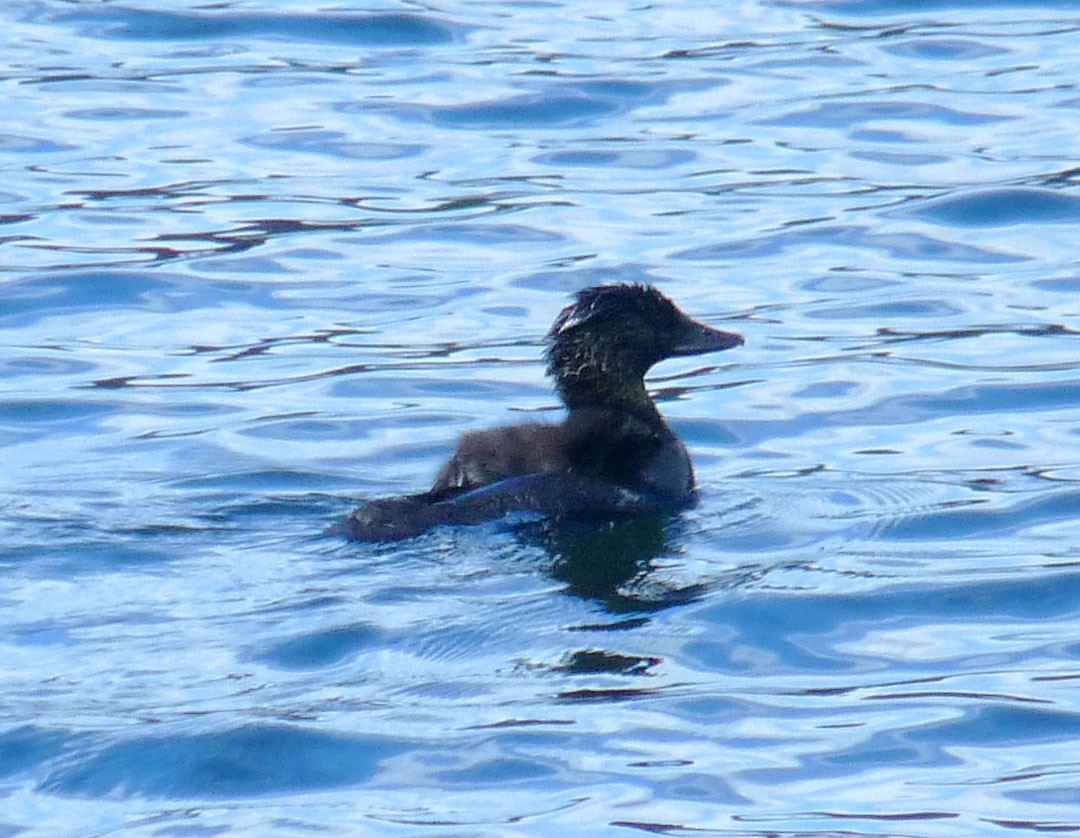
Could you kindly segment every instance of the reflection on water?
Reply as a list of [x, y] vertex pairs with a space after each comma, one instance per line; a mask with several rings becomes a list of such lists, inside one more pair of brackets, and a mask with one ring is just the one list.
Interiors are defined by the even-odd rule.
[[[967, 835], [1077, 831], [1078, 781], [1078, 403], [1076, 11], [1070, 3], [755, 0], [712, 13], [680, 4], [475, 4], [436, 11], [388, 1], [373, 9], [315, 9], [308, 4], [80, 3], [6, 3], [0, 199], [0, 719], [0, 834], [602, 834]], [[423, 490], [463, 431], [560, 413], [540, 360], [544, 332], [571, 292], [602, 281], [654, 282], [702, 320], [747, 336], [738, 356], [665, 362], [649, 380], [663, 410], [693, 453], [703, 502], [682, 515], [588, 527], [513, 519], [432, 531], [401, 544], [351, 545], [327, 530], [360, 500]]]
[[668, 585], [656, 571], [656, 564], [673, 553], [675, 548], [669, 544], [668, 529], [673, 526], [666, 517], [650, 516], [639, 520], [614, 522], [602, 525], [555, 521], [542, 521], [518, 527], [515, 534], [525, 543], [542, 547], [553, 560], [551, 575], [566, 584], [565, 593], [602, 604], [605, 610], [613, 614], [648, 612], [692, 601], [703, 595], [706, 589], [702, 584]]

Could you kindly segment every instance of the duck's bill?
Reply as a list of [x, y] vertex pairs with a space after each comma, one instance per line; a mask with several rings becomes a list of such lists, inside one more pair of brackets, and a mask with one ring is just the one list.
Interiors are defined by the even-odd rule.
[[730, 349], [742, 345], [744, 341], [743, 337], [737, 333], [727, 332], [715, 329], [693, 320], [689, 320], [683, 333], [671, 354], [679, 356], [686, 356]]

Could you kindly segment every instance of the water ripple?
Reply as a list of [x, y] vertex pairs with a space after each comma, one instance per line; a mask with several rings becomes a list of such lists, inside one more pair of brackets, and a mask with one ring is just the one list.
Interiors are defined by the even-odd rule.
[[[598, 3], [480, 3], [442, 11], [386, 2], [353, 11], [292, 4], [124, 3], [2, 3], [6, 89], [0, 203], [0, 655], [0, 834], [594, 834], [611, 824], [654, 833], [917, 834], [928, 837], [1075, 829], [1080, 506], [1076, 120], [1076, 10], [1063, 1], [747, 0], [714, 15], [668, 0], [624, 10]], [[360, 499], [424, 490], [464, 431], [561, 414], [542, 362], [545, 331], [573, 291], [609, 281], [654, 283], [697, 318], [745, 334], [746, 345], [719, 357], [665, 361], [646, 382], [694, 458], [701, 504], [677, 516], [585, 528], [517, 517], [376, 546], [345, 543], [335, 526]]]
[[998, 264], [1028, 260], [1030, 256], [953, 242], [919, 233], [872, 233], [866, 227], [851, 226], [821, 225], [805, 229], [795, 229], [769, 235], [758, 235], [751, 239], [696, 247], [673, 254], [674, 258], [715, 261], [732, 258], [749, 259], [779, 255], [791, 249], [804, 249], [822, 245], [840, 248], [851, 248], [882, 251], [899, 260], [915, 260], [951, 263]]
[[959, 111], [952, 108], [919, 102], [861, 101], [857, 102], [833, 102], [762, 120], [762, 124], [770, 125], [816, 127], [856, 126], [861, 124], [885, 121], [910, 121], [935, 123], [957, 126], [969, 126], [997, 122], [1013, 118], [1006, 115]]
[[306, 41], [373, 46], [430, 45], [450, 42], [462, 32], [461, 26], [419, 15], [399, 14], [366, 15], [325, 13], [315, 14], [276, 14], [240, 12], [178, 13], [114, 7], [70, 13], [58, 16], [59, 21], [89, 24], [88, 29], [97, 36], [120, 40], [202, 41], [209, 38], [237, 38], [255, 35]]
[[[402, 750], [399, 746], [380, 737], [345, 737], [293, 726], [263, 724], [212, 733], [170, 737], [144, 736], [111, 744], [90, 755], [65, 759], [66, 764], [51, 771], [42, 784], [50, 793], [94, 797], [129, 795], [177, 798], [227, 798], [325, 789], [351, 785], [368, 780], [376, 771], [379, 762]], [[291, 755], [288, 760], [279, 759], [284, 752]]]
[[997, 227], [1019, 224], [1080, 223], [1080, 198], [1052, 190], [1024, 188], [999, 188], [946, 197], [905, 208], [905, 213], [951, 226], [970, 227]]

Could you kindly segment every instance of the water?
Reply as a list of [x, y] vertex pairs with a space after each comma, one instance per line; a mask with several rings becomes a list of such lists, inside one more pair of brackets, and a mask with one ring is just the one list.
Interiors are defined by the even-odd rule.
[[[20, 2], [5, 3], [0, 215], [0, 836], [364, 835], [1008, 835], [1080, 830], [1080, 575], [1080, 364], [1077, 360], [1080, 91], [1075, 84], [1079, 15], [1071, 2], [746, 2], [706, 11], [683, 3], [239, 4]], [[658, 366], [650, 384], [695, 456], [703, 504], [679, 518], [601, 529], [548, 528], [521, 519], [441, 532], [396, 545], [350, 545], [328, 531], [359, 499], [424, 489], [462, 431], [558, 412], [539, 360], [543, 333], [572, 290], [603, 280], [654, 281], [694, 317], [747, 336], [744, 348]]]

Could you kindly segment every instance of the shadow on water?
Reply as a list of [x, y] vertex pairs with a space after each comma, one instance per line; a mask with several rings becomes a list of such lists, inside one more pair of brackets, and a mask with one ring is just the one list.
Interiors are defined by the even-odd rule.
[[515, 534], [524, 545], [542, 548], [552, 559], [550, 573], [556, 579], [566, 584], [565, 593], [579, 598], [598, 602], [613, 614], [647, 613], [694, 601], [707, 593], [705, 584], [678, 585], [657, 576], [657, 560], [677, 552], [672, 543], [672, 519], [667, 516], [647, 516], [604, 523], [549, 520], [529, 522], [516, 527]]

